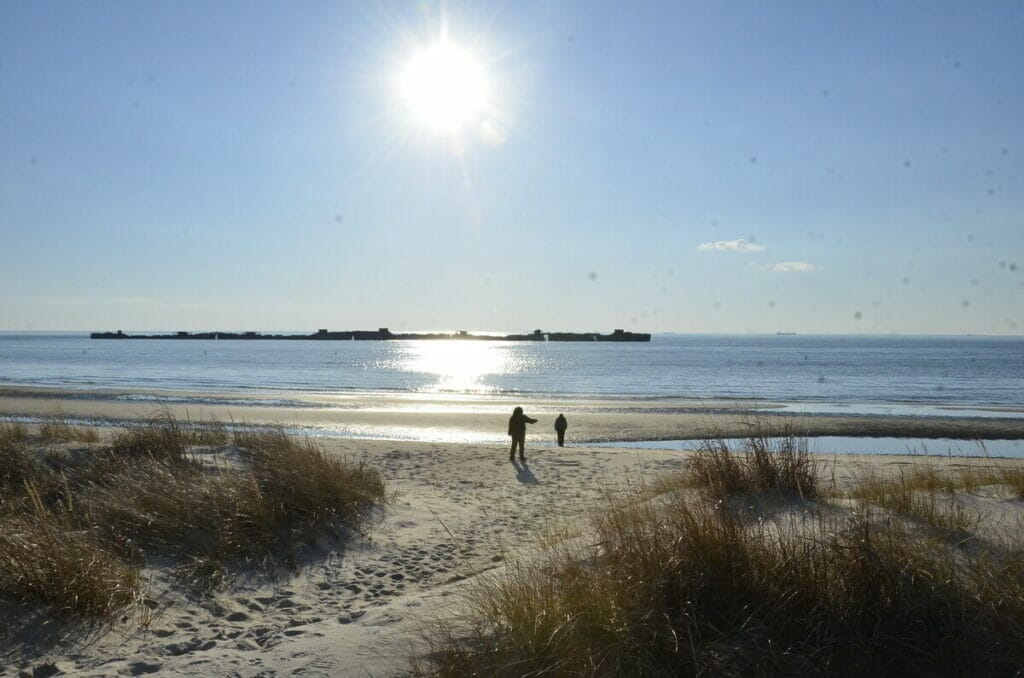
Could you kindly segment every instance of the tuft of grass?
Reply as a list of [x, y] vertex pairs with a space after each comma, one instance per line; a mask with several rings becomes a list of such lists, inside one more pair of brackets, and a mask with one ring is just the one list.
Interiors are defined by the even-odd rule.
[[94, 482], [83, 492], [80, 501], [93, 523], [102, 526], [111, 540], [191, 562], [196, 573], [214, 572], [234, 560], [261, 560], [295, 546], [296, 542], [309, 541], [339, 525], [359, 530], [371, 506], [382, 501], [385, 487], [378, 471], [330, 457], [309, 441], [296, 441], [281, 433], [243, 434], [249, 464], [242, 468], [220, 467], [179, 461], [174, 457], [151, 457], [146, 464], [117, 464], [116, 458], [100, 481]]
[[266, 550], [268, 539], [261, 528], [267, 524], [271, 508], [264, 504], [257, 488], [247, 482], [247, 474], [223, 469], [217, 470], [204, 469], [195, 464], [183, 464], [171, 458], [151, 458], [144, 466], [124, 465], [111, 471], [101, 483], [93, 483], [80, 493], [79, 502], [90, 522], [98, 526], [112, 543], [131, 544], [142, 551], [180, 558], [199, 557], [221, 560]]
[[338, 519], [354, 529], [359, 529], [365, 518], [367, 509], [382, 499], [385, 493], [385, 486], [380, 473], [360, 462], [355, 464], [327, 455], [309, 439], [298, 441], [279, 431], [253, 433], [236, 437], [236, 442], [247, 450], [256, 483], [267, 498], [300, 525], [311, 526]]
[[512, 565], [502, 574], [480, 582], [472, 594], [467, 620], [432, 637], [432, 664], [413, 667], [421, 675], [555, 676], [670, 675], [886, 675], [1013, 674], [1024, 660], [1024, 560], [1019, 553], [999, 562], [951, 558], [947, 547], [863, 512], [842, 520], [820, 517], [806, 524], [785, 526], [739, 521], [724, 503], [690, 505], [679, 495], [669, 501], [611, 504], [593, 518], [597, 545], [588, 559], [558, 558], [540, 566]]
[[138, 567], [152, 554], [168, 558], [177, 569], [178, 581], [190, 588], [215, 586], [231, 579], [231, 568], [246, 562], [261, 563], [280, 556], [290, 563], [298, 547], [326, 535], [339, 536], [342, 525], [359, 530], [371, 506], [384, 500], [384, 485], [378, 471], [328, 456], [309, 441], [296, 441], [277, 433], [250, 436], [241, 464], [203, 462], [189, 452], [192, 443], [226, 440], [226, 428], [208, 427], [199, 436], [167, 415], [117, 435], [108, 447], [56, 452], [31, 448], [23, 428], [0, 428], [0, 595], [50, 604], [55, 610], [89, 616], [110, 617], [112, 611], [131, 603], [138, 587]]
[[65, 419], [55, 415], [44, 420], [39, 429], [40, 438], [45, 442], [57, 441], [64, 442], [95, 443], [99, 442], [99, 435], [95, 429], [91, 428], [72, 425]]
[[0, 448], [22, 446], [27, 442], [28, 438], [27, 429], [22, 424], [14, 423], [0, 422]]
[[819, 481], [817, 464], [808, 453], [806, 440], [792, 435], [773, 437], [757, 435], [748, 438], [739, 452], [731, 452], [725, 440], [710, 440], [705, 442], [690, 460], [685, 475], [689, 483], [698, 487], [710, 498], [723, 499], [731, 495], [767, 492], [796, 495], [806, 499], [812, 499], [819, 495]]
[[12, 424], [0, 423], [0, 495], [15, 491], [32, 475], [33, 465], [27, 451], [27, 443], [28, 437], [25, 428], [19, 424]]
[[230, 436], [226, 426], [223, 422], [215, 421], [201, 423], [192, 425], [188, 430], [188, 437], [191, 445], [211, 447], [221, 447], [227, 445], [230, 440]]
[[873, 471], [861, 475], [847, 494], [863, 507], [876, 506], [918, 522], [942, 529], [958, 531], [970, 531], [977, 527], [982, 518], [977, 512], [968, 510], [956, 496], [957, 491], [972, 491], [983, 485], [992, 484], [1012, 484], [1013, 478], [1022, 475], [1021, 470], [1013, 468], [963, 469], [952, 471], [942, 471], [929, 464], [920, 464], [902, 470], [895, 476], [883, 476]]
[[137, 599], [139, 584], [138, 570], [117, 557], [87, 529], [79, 529], [72, 515], [66, 510], [46, 508], [34, 486], [27, 484], [26, 490], [31, 506], [27, 513], [6, 515], [0, 521], [0, 591], [23, 600], [34, 600], [49, 604], [57, 613], [110, 619], [119, 610], [131, 604]]
[[1024, 469], [1019, 466], [995, 465], [989, 467], [979, 468], [970, 468], [958, 469], [953, 476], [953, 483], [956, 488], [968, 491], [974, 491], [980, 487], [988, 485], [1001, 485], [1009, 489], [1013, 495], [1019, 499], [1024, 499]]
[[144, 425], [130, 427], [116, 434], [113, 439], [111, 449], [115, 454], [134, 457], [143, 456], [184, 461], [191, 443], [189, 431], [185, 428], [173, 417], [165, 413], [152, 418]]
[[1024, 499], [1024, 469], [1007, 469], [1002, 472], [1001, 482], [1011, 488], [1015, 494], [1020, 499]]

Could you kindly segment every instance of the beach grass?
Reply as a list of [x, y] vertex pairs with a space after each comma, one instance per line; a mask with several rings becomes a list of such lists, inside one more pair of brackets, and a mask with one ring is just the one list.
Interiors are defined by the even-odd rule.
[[190, 437], [189, 430], [170, 414], [164, 413], [152, 417], [145, 425], [128, 427], [114, 435], [111, 446], [112, 451], [115, 455], [136, 457], [141, 456], [178, 461], [184, 461], [190, 445]]
[[821, 483], [818, 472], [818, 463], [808, 452], [806, 439], [790, 434], [775, 436], [757, 434], [746, 439], [739, 451], [733, 451], [725, 440], [705, 440], [690, 459], [682, 476], [669, 482], [698, 487], [707, 498], [722, 499], [734, 495], [767, 492], [797, 496], [806, 499], [812, 499], [819, 495]]
[[45, 418], [39, 426], [39, 437], [45, 442], [97, 443], [100, 439], [99, 433], [93, 428], [73, 425], [64, 417], [58, 414], [53, 416]]
[[136, 601], [139, 594], [140, 577], [138, 566], [121, 558], [87, 525], [82, 525], [68, 505], [46, 506], [33, 485], [26, 482], [25, 490], [29, 510], [0, 516], [0, 590], [4, 594], [21, 600], [46, 604], [57, 614], [111, 619], [118, 611]]
[[32, 462], [29, 456], [27, 447], [28, 435], [24, 427], [18, 424], [0, 423], [0, 501], [9, 497], [12, 489], [16, 489], [31, 475], [32, 467]]
[[[717, 442], [695, 454], [691, 469], [657, 483], [658, 494], [609, 499], [591, 514], [589, 552], [549, 549], [539, 559], [512, 561], [502, 573], [480, 579], [470, 593], [466, 615], [430, 630], [424, 639], [431, 651], [411, 666], [414, 674], [439, 676], [798, 675], [1013, 675], [1024, 663], [1024, 554], [1019, 543], [990, 544], [985, 549], [969, 549], [916, 527], [918, 521], [965, 530], [975, 526], [973, 520], [950, 519], [943, 505], [951, 486], [964, 481], [928, 470], [853, 490], [864, 499], [853, 509], [826, 503], [817, 467], [803, 462], [806, 447], [783, 440], [733, 453]], [[771, 515], [752, 515], [730, 508], [730, 497], [764, 492], [818, 499], [798, 502]], [[934, 496], [935, 504], [916, 505], [918, 493]], [[897, 508], [913, 520], [891, 520]]]
[[380, 473], [364, 464], [328, 456], [312, 442], [292, 439], [276, 431], [240, 437], [234, 460], [197, 454], [194, 446], [230, 440], [225, 427], [206, 427], [202, 436], [167, 415], [116, 433], [108, 444], [95, 444], [72, 455], [32, 446], [32, 439], [22, 426], [0, 426], [0, 567], [0, 595], [53, 606], [54, 610], [88, 616], [110, 616], [112, 610], [131, 604], [138, 590], [139, 570], [155, 555], [178, 566], [181, 581], [205, 587], [223, 581], [231, 568], [294, 562], [296, 550], [325, 536], [344, 537], [346, 530], [361, 530], [373, 506], [382, 502], [386, 491]]
[[328, 456], [314, 443], [308, 439], [298, 440], [280, 431], [272, 430], [254, 433], [241, 433], [236, 435], [236, 444], [247, 452], [253, 479], [267, 503], [276, 507], [294, 523], [303, 526], [316, 526], [326, 521], [339, 519], [352, 529], [359, 529], [367, 516], [367, 511], [385, 496], [385, 484], [380, 473], [361, 462], [353, 463]]
[[919, 523], [942, 529], [965, 532], [975, 529], [982, 518], [980, 514], [967, 508], [957, 497], [957, 490], [967, 488], [963, 478], [953, 474], [942, 473], [927, 464], [900, 471], [896, 476], [885, 476], [874, 470], [863, 473], [855, 479], [854, 485], [847, 495], [865, 507], [876, 506]]

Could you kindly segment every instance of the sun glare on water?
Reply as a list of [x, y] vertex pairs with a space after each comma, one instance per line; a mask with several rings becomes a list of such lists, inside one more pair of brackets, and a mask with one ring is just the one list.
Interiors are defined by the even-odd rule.
[[486, 384], [487, 377], [493, 375], [506, 375], [520, 368], [515, 355], [506, 347], [490, 342], [456, 341], [436, 341], [410, 342], [400, 362], [401, 370], [430, 375], [437, 380], [426, 389], [431, 391], [484, 392], [494, 390]]
[[443, 40], [437, 44], [415, 53], [402, 72], [400, 83], [401, 95], [404, 103], [421, 122], [434, 131], [448, 133], [455, 133], [465, 126], [475, 122], [483, 112], [487, 97], [487, 86], [480, 63], [470, 54]]

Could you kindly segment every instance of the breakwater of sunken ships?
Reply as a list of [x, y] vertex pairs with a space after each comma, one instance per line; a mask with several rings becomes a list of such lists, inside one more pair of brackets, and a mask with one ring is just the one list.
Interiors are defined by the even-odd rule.
[[529, 334], [491, 335], [470, 333], [466, 331], [451, 333], [391, 333], [388, 328], [380, 328], [375, 331], [333, 331], [321, 329], [311, 334], [265, 334], [258, 332], [191, 332], [181, 331], [168, 334], [127, 334], [120, 330], [116, 332], [95, 332], [90, 334], [91, 339], [120, 339], [231, 340], [366, 340], [374, 341], [391, 340], [470, 340], [493, 341], [556, 341], [579, 342], [589, 341], [610, 342], [650, 342], [650, 333], [637, 333], [616, 329], [610, 334], [586, 332], [545, 332], [539, 329]]

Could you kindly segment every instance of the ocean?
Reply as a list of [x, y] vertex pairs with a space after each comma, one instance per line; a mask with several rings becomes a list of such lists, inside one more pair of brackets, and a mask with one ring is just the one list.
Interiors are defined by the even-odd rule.
[[114, 389], [185, 391], [228, 393], [319, 393], [364, 392], [456, 394], [649, 399], [751, 399], [789, 404], [796, 411], [828, 411], [893, 412], [906, 407], [917, 413], [949, 409], [1024, 409], [1024, 338], [1012, 337], [655, 335], [650, 343], [413, 341], [92, 340], [84, 333], [0, 333], [0, 385], [50, 386], [73, 390]]

